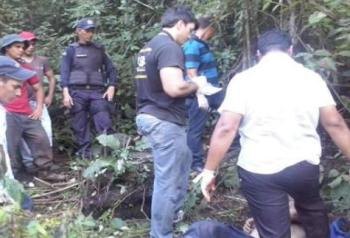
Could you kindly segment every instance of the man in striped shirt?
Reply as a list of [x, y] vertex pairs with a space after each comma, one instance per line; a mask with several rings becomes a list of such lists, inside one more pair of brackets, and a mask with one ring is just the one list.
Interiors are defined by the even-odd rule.
[[[215, 31], [210, 17], [203, 17], [198, 19], [198, 28], [190, 40], [183, 45], [183, 49], [185, 56], [185, 60], [186, 74], [190, 79], [199, 76], [205, 76], [208, 82], [215, 86], [219, 86], [219, 75], [215, 58], [208, 45], [207, 41], [213, 37], [215, 33]], [[188, 130], [187, 137], [188, 145], [192, 152], [193, 161], [191, 166], [193, 171], [200, 172], [203, 168], [203, 157], [204, 155], [202, 141], [202, 137], [207, 119], [209, 115], [209, 108], [216, 109], [219, 107], [224, 97], [224, 91], [219, 91], [218, 93], [208, 96], [198, 93], [192, 97], [188, 98], [186, 103], [188, 111]]]

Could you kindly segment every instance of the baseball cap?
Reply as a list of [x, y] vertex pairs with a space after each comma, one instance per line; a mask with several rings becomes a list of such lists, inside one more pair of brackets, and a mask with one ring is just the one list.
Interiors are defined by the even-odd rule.
[[22, 31], [19, 35], [19, 36], [28, 41], [37, 40], [37, 39], [36, 35], [32, 32], [26, 31]]
[[0, 76], [5, 76], [5, 77], [21, 81], [24, 81], [31, 78], [31, 77], [35, 76], [36, 72], [29, 70], [26, 69], [20, 66], [20, 64], [16, 61], [6, 56], [0, 56]]
[[21, 43], [25, 43], [27, 41], [21, 37], [17, 34], [8, 34], [10, 35], [5, 35], [5, 36], [1, 38], [0, 49], [3, 52], [1, 53], [5, 53], [3, 51], [3, 49], [6, 47], [12, 44], [17, 42]]
[[76, 28], [80, 28], [85, 30], [89, 29], [96, 28], [96, 26], [93, 20], [85, 18], [85, 19], [80, 20], [77, 24]]

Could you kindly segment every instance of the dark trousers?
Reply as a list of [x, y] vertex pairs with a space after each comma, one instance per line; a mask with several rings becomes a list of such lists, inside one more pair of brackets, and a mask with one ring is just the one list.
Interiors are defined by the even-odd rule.
[[[193, 97], [186, 100], [187, 109], [188, 113], [188, 126], [187, 139], [188, 145], [192, 153], [193, 157], [192, 163], [192, 167], [203, 167], [203, 157], [204, 155], [202, 138], [207, 120], [208, 120], [209, 112], [198, 107], [197, 97]], [[221, 104], [223, 100], [225, 95], [225, 91], [221, 91], [213, 95], [206, 96], [208, 102], [211, 109], [217, 109]]]
[[113, 133], [112, 126], [112, 121], [110, 115], [110, 109], [109, 102], [102, 98], [104, 91], [98, 90], [71, 90], [70, 93], [74, 104], [70, 111], [72, 119], [71, 121], [71, 125], [75, 138], [76, 142], [78, 145], [78, 149], [77, 154], [84, 156], [90, 156], [90, 151], [92, 138], [91, 137], [89, 120], [90, 118], [93, 120], [96, 131], [99, 135], [104, 133], [109, 134]]
[[21, 169], [22, 163], [17, 156], [22, 137], [27, 144], [34, 159], [34, 163], [40, 170], [44, 169], [45, 170], [50, 168], [52, 164], [53, 159], [52, 150], [50, 144], [49, 139], [42, 125], [40, 120], [32, 120], [26, 115], [15, 113], [6, 113], [7, 126], [6, 135], [8, 151], [9, 156], [11, 161], [11, 165], [15, 173]]
[[267, 175], [251, 173], [239, 167], [238, 171], [241, 183], [241, 190], [246, 198], [260, 236], [262, 238], [290, 238], [290, 220], [288, 202], [288, 194], [295, 200], [295, 206], [301, 223], [306, 232], [308, 238], [329, 238], [329, 227], [327, 213], [319, 192], [319, 167], [304, 161], [285, 169], [278, 173]]

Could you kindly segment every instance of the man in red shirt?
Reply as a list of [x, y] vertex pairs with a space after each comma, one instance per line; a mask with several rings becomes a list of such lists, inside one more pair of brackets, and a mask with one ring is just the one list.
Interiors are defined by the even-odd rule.
[[[52, 125], [50, 116], [47, 109], [51, 104], [53, 100], [56, 82], [55, 76], [53, 71], [49, 64], [48, 58], [41, 56], [35, 54], [37, 38], [33, 32], [24, 31], [19, 34], [19, 36], [24, 39], [28, 42], [28, 47], [24, 51], [24, 53], [21, 58], [27, 64], [34, 70], [43, 84], [45, 76], [48, 82], [48, 86], [47, 95], [45, 95], [44, 104], [43, 110], [41, 118], [41, 123], [44, 129], [48, 136], [51, 147], [52, 145]], [[20, 150], [23, 161], [24, 166], [28, 169], [33, 169], [33, 157], [28, 146], [23, 139], [22, 141]], [[35, 109], [36, 103], [35, 96], [33, 90], [29, 90], [29, 99], [31, 107]]]
[[[8, 147], [8, 151], [15, 177], [22, 168], [22, 162], [17, 157], [17, 151], [19, 147], [21, 139], [24, 138], [29, 147], [34, 160], [34, 165], [38, 170], [40, 175], [46, 179], [57, 180], [63, 179], [63, 177], [49, 171], [52, 165], [52, 151], [47, 134], [43, 128], [40, 121], [43, 109], [44, 93], [40, 80], [36, 75], [25, 82], [22, 86], [20, 96], [6, 106], [7, 116], [6, 114], [7, 126], [6, 136]], [[21, 59], [25, 45], [25, 40], [18, 35], [14, 34], [4, 36], [1, 40], [1, 44], [0, 49], [1, 53], [19, 62], [25, 68], [31, 68], [21, 61]], [[30, 87], [34, 90], [37, 103], [36, 108], [32, 109], [29, 103], [28, 91], [28, 87]]]

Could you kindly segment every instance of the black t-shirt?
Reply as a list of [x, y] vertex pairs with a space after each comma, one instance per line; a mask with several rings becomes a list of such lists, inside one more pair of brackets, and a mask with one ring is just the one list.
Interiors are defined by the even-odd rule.
[[186, 125], [186, 113], [185, 98], [183, 97], [173, 98], [166, 94], [163, 89], [160, 77], [160, 70], [165, 67], [178, 67], [184, 71], [184, 55], [181, 47], [167, 34], [162, 32], [156, 36], [149, 42], [145, 46], [139, 53], [137, 58], [136, 75], [135, 75], [137, 90], [137, 109], [138, 113], [146, 113], [154, 116], [159, 119], [182, 125]]

